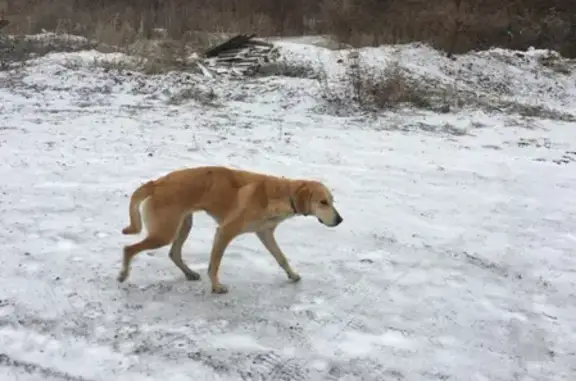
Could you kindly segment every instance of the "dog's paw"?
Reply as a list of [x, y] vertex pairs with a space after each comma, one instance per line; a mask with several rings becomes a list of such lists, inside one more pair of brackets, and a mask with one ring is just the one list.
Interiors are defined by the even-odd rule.
[[221, 284], [216, 285], [212, 286], [212, 293], [221, 294], [229, 293], [228, 292], [228, 288], [225, 286]]
[[131, 235], [139, 233], [138, 229], [135, 229], [137, 228], [130, 226], [128, 226], [122, 229], [122, 234], [127, 235]]
[[201, 277], [200, 274], [199, 274], [195, 272], [189, 272], [191, 273], [186, 273], [185, 276], [188, 281], [196, 281], [200, 280]]
[[288, 278], [294, 282], [299, 282], [301, 280], [301, 276], [299, 274], [295, 273], [290, 273], [292, 274], [288, 274]]
[[120, 283], [122, 283], [127, 279], [128, 275], [129, 274], [125, 271], [121, 271], [117, 277], [117, 281]]

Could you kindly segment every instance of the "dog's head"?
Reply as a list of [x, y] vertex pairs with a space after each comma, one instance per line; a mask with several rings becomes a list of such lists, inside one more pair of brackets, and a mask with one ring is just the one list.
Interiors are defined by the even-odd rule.
[[296, 212], [303, 215], [314, 215], [323, 224], [330, 227], [334, 227], [340, 224], [344, 220], [333, 205], [334, 199], [331, 193], [327, 187], [321, 183], [316, 181], [304, 181], [297, 188], [294, 195], [294, 204]]

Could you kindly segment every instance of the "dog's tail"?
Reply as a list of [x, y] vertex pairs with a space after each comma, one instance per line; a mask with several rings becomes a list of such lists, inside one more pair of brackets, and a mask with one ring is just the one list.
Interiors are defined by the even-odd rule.
[[139, 234], [142, 228], [141, 214], [139, 209], [140, 205], [146, 198], [150, 196], [154, 187], [154, 181], [150, 181], [138, 187], [133, 193], [130, 200], [129, 207], [129, 212], [130, 224], [122, 230], [122, 234]]

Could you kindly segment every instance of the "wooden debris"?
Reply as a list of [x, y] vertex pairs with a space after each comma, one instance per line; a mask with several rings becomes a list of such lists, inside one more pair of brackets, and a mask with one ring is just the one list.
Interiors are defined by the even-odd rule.
[[204, 54], [206, 58], [205, 62], [207, 66], [212, 68], [218, 72], [227, 72], [234, 75], [248, 75], [253, 74], [258, 71], [262, 64], [270, 61], [270, 56], [274, 50], [274, 45], [265, 41], [253, 40], [255, 34], [249, 35], [237, 35], [222, 43], [214, 47], [207, 50]]
[[230, 50], [235, 48], [244, 47], [249, 40], [255, 36], [255, 34], [249, 35], [245, 35], [239, 34], [220, 44], [210, 49], [205, 52], [205, 56], [209, 58], [218, 56], [222, 52]]

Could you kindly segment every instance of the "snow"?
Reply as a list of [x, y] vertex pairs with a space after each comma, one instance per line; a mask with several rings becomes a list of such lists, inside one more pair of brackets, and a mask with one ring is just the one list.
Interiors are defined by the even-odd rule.
[[[573, 380], [576, 375], [576, 256], [576, 124], [572, 122], [469, 109], [443, 114], [407, 109], [373, 115], [358, 112], [339, 117], [323, 113], [318, 81], [304, 78], [268, 77], [243, 80], [172, 73], [154, 76], [105, 70], [94, 63], [123, 57], [85, 51], [73, 53], [55, 53], [30, 61], [26, 67], [0, 73], [0, 193], [0, 211], [4, 222], [0, 242], [0, 377], [4, 380], [107, 380], [314, 380], [491, 380]], [[136, 257], [128, 283], [117, 284], [122, 246], [137, 239], [119, 234], [127, 221], [128, 196], [138, 184], [180, 167], [218, 164], [287, 176], [316, 178], [329, 184], [345, 222], [336, 228], [325, 228], [313, 218], [290, 219], [278, 229], [278, 241], [303, 281], [293, 285], [253, 235], [236, 238], [227, 251], [221, 267], [221, 280], [231, 288], [226, 295], [210, 294], [206, 271], [215, 222], [200, 213], [184, 249], [184, 261], [204, 275], [199, 282], [188, 282], [167, 257], [167, 247]], [[495, 58], [516, 53], [499, 50], [469, 54], [453, 62], [423, 46], [402, 46], [413, 73], [451, 79], [438, 68], [460, 65], [470, 91], [479, 91], [481, 74], [465, 65], [485, 57], [482, 70], [497, 80], [506, 72], [511, 88], [508, 98], [574, 114], [575, 77], [536, 69], [529, 51], [525, 61], [508, 63]], [[338, 76], [337, 52], [288, 42], [280, 45], [286, 59], [321, 56], [335, 68], [329, 75]], [[185, 91], [194, 94], [216, 93], [216, 101], [208, 104], [202, 97], [172, 102]], [[391, 47], [361, 51], [386, 62]]]

